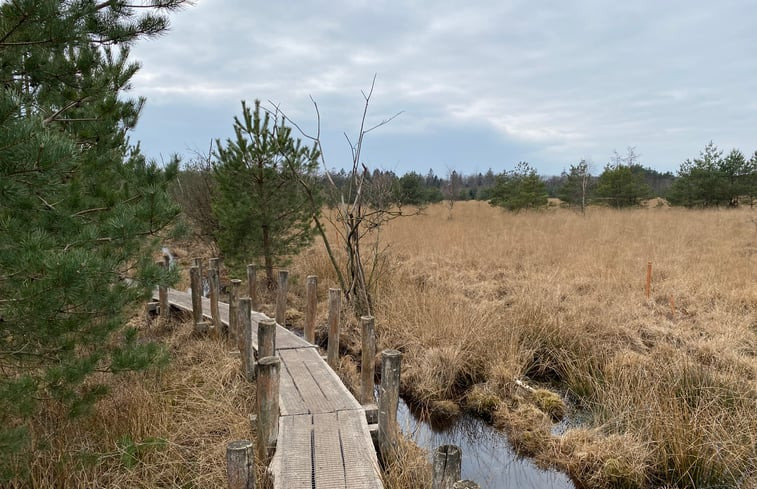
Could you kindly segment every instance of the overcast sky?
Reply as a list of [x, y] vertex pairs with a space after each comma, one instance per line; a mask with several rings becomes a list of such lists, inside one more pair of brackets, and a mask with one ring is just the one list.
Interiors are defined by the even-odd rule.
[[148, 156], [166, 159], [172, 153], [207, 152], [211, 139], [230, 137], [233, 117], [241, 112], [240, 100], [273, 102], [307, 131], [315, 132], [316, 116], [309, 96], [318, 101], [326, 159], [330, 168], [348, 167], [351, 154], [343, 133], [356, 138], [363, 106], [362, 93], [378, 75], [367, 121], [370, 125], [401, 111], [399, 118], [367, 135], [363, 159], [368, 166], [403, 173], [412, 170], [425, 174], [430, 168], [444, 176], [450, 168], [465, 173], [510, 170], [519, 161], [529, 161], [541, 174], [556, 174], [581, 159], [590, 159], [597, 174], [614, 152], [634, 146], [644, 165], [674, 172], [683, 160], [696, 156], [710, 139], [725, 151], [735, 147], [750, 155], [757, 147], [757, 1], [641, 0], [622, 2], [587, 0], [478, 2], [350, 0], [280, 2], [241, 0], [199, 0], [196, 4], [172, 16], [172, 30], [160, 39], [140, 42], [131, 53], [143, 66], [133, 81], [132, 95], [147, 96], [148, 102], [134, 135]]

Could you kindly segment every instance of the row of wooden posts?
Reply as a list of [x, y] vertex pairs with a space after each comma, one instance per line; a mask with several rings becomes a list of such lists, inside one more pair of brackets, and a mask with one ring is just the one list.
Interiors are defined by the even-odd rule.
[[[256, 407], [257, 447], [247, 440], [232, 441], [227, 447], [227, 472], [229, 489], [249, 489], [255, 487], [254, 450], [262, 460], [268, 460], [276, 447], [278, 432], [280, 361], [275, 352], [276, 325], [285, 325], [288, 284], [288, 271], [279, 271], [275, 319], [265, 319], [258, 322], [257, 335], [259, 360], [255, 362], [252, 355], [252, 329], [251, 312], [258, 308], [256, 266], [247, 265], [248, 297], [239, 297], [241, 280], [231, 279], [229, 291], [229, 321], [228, 336], [235, 340], [241, 354], [243, 372], [249, 381], [256, 381]], [[378, 400], [378, 449], [384, 461], [396, 456], [399, 432], [397, 421], [401, 365], [401, 353], [396, 350], [383, 350], [381, 361], [381, 377]], [[190, 274], [193, 319], [195, 331], [201, 333], [211, 331], [218, 336], [223, 333], [218, 306], [220, 291], [220, 260], [216, 258], [209, 259], [208, 276], [211, 323], [204, 320], [202, 306], [202, 266], [200, 258], [195, 258]], [[474, 482], [460, 480], [461, 450], [453, 445], [443, 445], [435, 451], [433, 462], [433, 489], [450, 489], [479, 488]], [[367, 406], [374, 405], [374, 361], [376, 353], [375, 322], [372, 316], [362, 316], [361, 321], [362, 345], [360, 403]], [[341, 303], [342, 291], [337, 288], [329, 288], [327, 363], [334, 369], [338, 365]], [[307, 301], [304, 332], [304, 339], [314, 345], [317, 302], [317, 276], [307, 276]], [[159, 287], [159, 308], [161, 316], [167, 317], [169, 309], [167, 288]], [[168, 266], [170, 261], [166, 256], [161, 265]]]

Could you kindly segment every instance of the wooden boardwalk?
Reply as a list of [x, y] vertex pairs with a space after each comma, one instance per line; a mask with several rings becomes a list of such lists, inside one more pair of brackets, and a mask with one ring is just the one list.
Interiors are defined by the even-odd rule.
[[[279, 431], [276, 451], [269, 468], [276, 488], [306, 489], [355, 488], [383, 488], [377, 460], [366, 419], [365, 410], [321, 357], [318, 348], [278, 324], [276, 334], [276, 354], [281, 360], [279, 404], [280, 408]], [[190, 294], [169, 288], [168, 299], [172, 306], [188, 311], [192, 310]], [[257, 352], [257, 324], [267, 318], [263, 313], [251, 312], [253, 349]], [[219, 302], [219, 313], [222, 323], [228, 326], [228, 304]], [[203, 315], [209, 319], [210, 299], [203, 298]]]

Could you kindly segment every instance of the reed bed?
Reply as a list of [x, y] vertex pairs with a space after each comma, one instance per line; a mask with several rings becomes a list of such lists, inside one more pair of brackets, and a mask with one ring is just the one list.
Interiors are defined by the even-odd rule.
[[[443, 205], [429, 207], [422, 215], [393, 221], [382, 229], [380, 238], [385, 250], [374, 304], [380, 348], [399, 348], [403, 353], [403, 393], [432, 413], [453, 415], [460, 410], [476, 412], [507, 432], [517, 449], [541, 463], [567, 471], [580, 487], [755, 487], [757, 478], [757, 212], [749, 209], [708, 211], [656, 208], [621, 211], [591, 207], [585, 215], [558, 208], [536, 213], [508, 213], [479, 202], [458, 203], [450, 214]], [[317, 243], [294, 263], [295, 274], [319, 274], [327, 284], [336, 283], [321, 245]], [[553, 423], [567, 412], [572, 424], [561, 434], [552, 434]], [[356, 343], [356, 328], [346, 328], [342, 346], [350, 351]], [[647, 262], [652, 262], [650, 298], [645, 297]]]

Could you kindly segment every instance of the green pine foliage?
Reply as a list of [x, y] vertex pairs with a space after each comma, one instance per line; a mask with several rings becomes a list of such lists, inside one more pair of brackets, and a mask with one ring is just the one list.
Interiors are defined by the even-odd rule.
[[741, 196], [753, 197], [757, 192], [756, 176], [757, 172], [757, 153], [749, 160], [738, 150], [734, 149], [724, 157], [722, 152], [711, 141], [701, 153], [699, 157], [692, 160], [686, 160], [680, 167], [677, 178], [670, 189], [668, 196], [671, 203], [691, 207], [713, 207], [724, 206], [737, 207]]
[[[165, 193], [168, 180], [176, 173], [176, 162], [163, 169], [147, 162], [137, 147], [130, 146], [127, 134], [136, 122], [143, 102], [123, 96], [138, 66], [128, 61], [129, 45], [140, 37], [157, 35], [165, 29], [167, 20], [152, 9], [137, 11], [120, 2], [18, 0], [0, 3], [0, 258], [0, 482], [8, 475], [9, 467], [23, 468], [23, 451], [29, 448], [28, 424], [44, 403], [58, 403], [72, 415], [85, 415], [108, 388], [91, 380], [95, 372], [119, 372], [142, 369], [165, 357], [155, 345], [137, 343], [135, 331], [126, 329], [124, 312], [129, 305], [146, 298], [157, 281], [169, 282], [170, 274], [161, 270], [149, 259], [159, 234], [178, 212]], [[163, 7], [177, 7], [176, 1]]]
[[[218, 223], [217, 241], [226, 263], [232, 269], [240, 270], [247, 263], [257, 260], [264, 266], [269, 286], [274, 285], [273, 266], [284, 266], [288, 257], [297, 253], [311, 242], [313, 234], [311, 223], [314, 214], [320, 211], [321, 200], [315, 186], [320, 155], [317, 149], [303, 146], [300, 140], [292, 137], [291, 128], [261, 109], [259, 101], [255, 101], [254, 112], [242, 101], [242, 116], [234, 118], [235, 139], [227, 139], [225, 145], [220, 141], [215, 142], [217, 149], [213, 166], [216, 183], [212, 207]], [[307, 192], [314, 193], [311, 200]]]
[[632, 166], [621, 164], [609, 164], [605, 166], [603, 173], [599, 176], [594, 194], [601, 202], [604, 202], [613, 207], [620, 208], [631, 207], [640, 205], [641, 201], [652, 196], [652, 190], [644, 179], [643, 173], [633, 170]]
[[584, 159], [577, 164], [571, 165], [569, 172], [563, 172], [563, 182], [557, 192], [557, 196], [564, 202], [571, 206], [578, 207], [583, 212], [590, 200], [590, 196], [594, 186], [594, 180], [589, 171], [588, 164]]
[[534, 168], [525, 162], [520, 162], [513, 171], [504, 172], [496, 177], [495, 185], [491, 192], [489, 202], [493, 206], [500, 206], [512, 211], [518, 211], [524, 209], [538, 209], [546, 207], [548, 203], [548, 195], [545, 183], [539, 176]]

